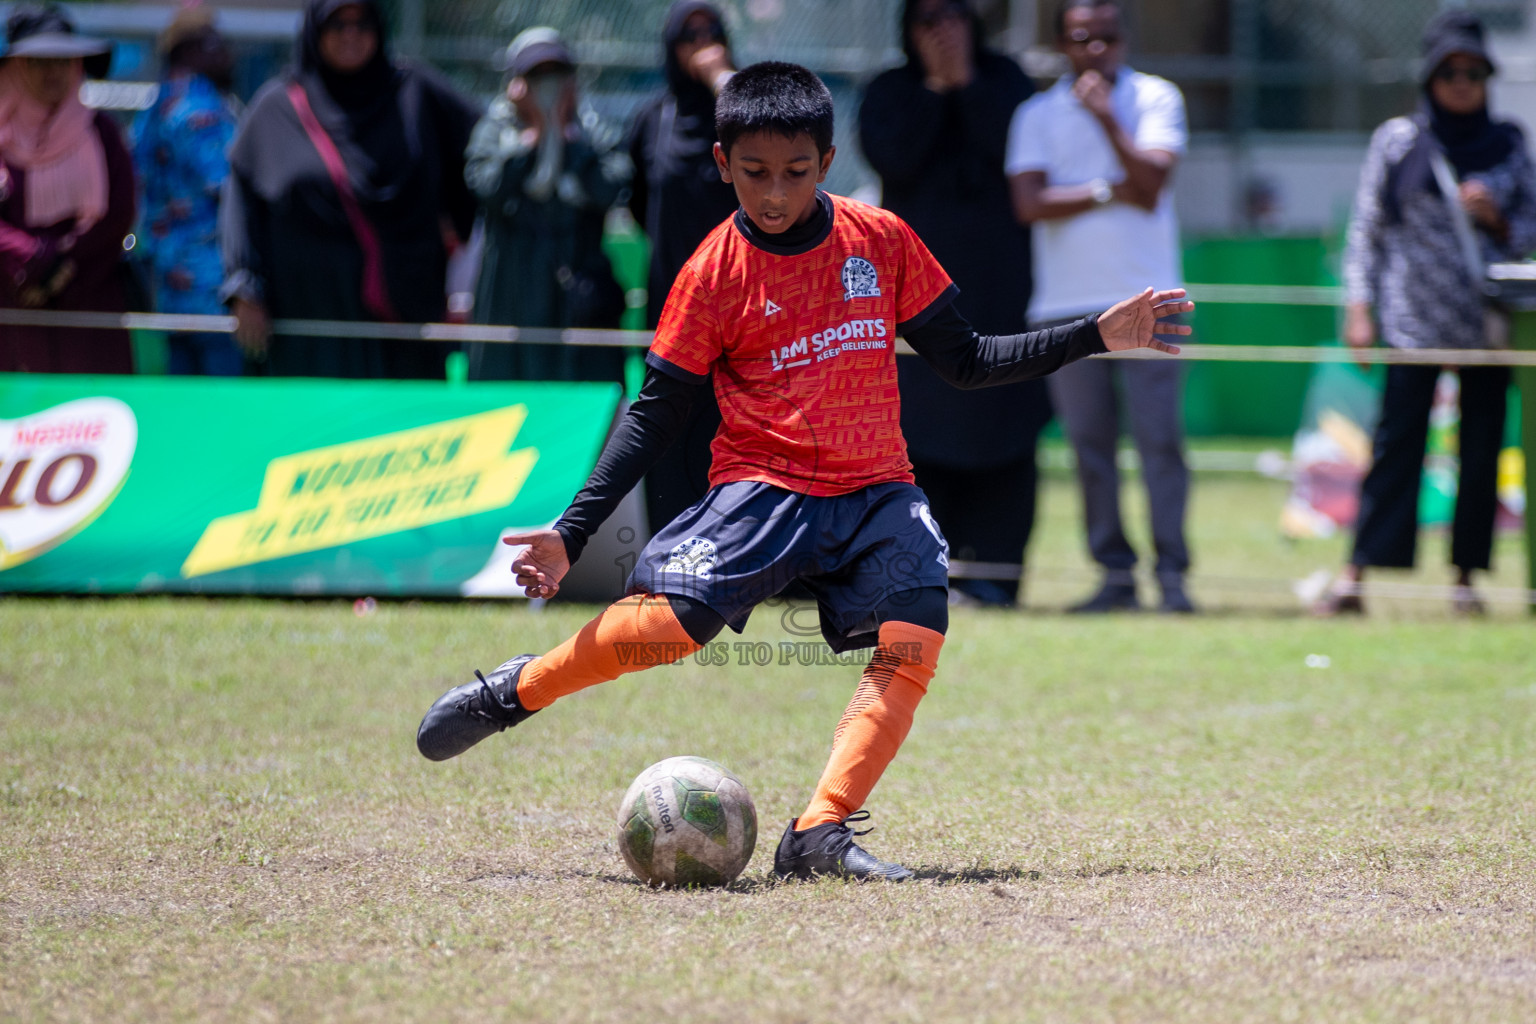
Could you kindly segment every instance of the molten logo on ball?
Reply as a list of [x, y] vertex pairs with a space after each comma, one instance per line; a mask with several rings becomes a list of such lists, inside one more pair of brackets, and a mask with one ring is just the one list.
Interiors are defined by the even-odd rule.
[[621, 803], [618, 816], [619, 844], [623, 857], [636, 876], [649, 885], [671, 887], [727, 885], [739, 875], [751, 858], [757, 835], [755, 807], [742, 781], [713, 761], [693, 756], [672, 757], [649, 767], [634, 780]]

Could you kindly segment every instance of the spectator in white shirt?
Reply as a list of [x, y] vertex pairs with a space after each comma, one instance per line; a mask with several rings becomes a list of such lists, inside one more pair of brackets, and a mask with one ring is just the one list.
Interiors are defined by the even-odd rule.
[[[1119, 4], [1116, 0], [1063, 0], [1057, 15], [1057, 45], [1071, 63], [1071, 74], [1017, 108], [1011, 126], [1005, 163], [1018, 220], [1033, 225], [1035, 286], [1028, 317], [1035, 327], [1067, 322], [1112, 304], [1114, 297], [1150, 286], [1160, 289], [1182, 287], [1177, 224], [1167, 185], [1187, 138], [1183, 98], [1173, 83], [1126, 67]], [[1097, 593], [1069, 609], [1078, 613], [1137, 609], [1134, 569], [1137, 557], [1122, 527], [1116, 454], [1123, 412], [1139, 453], [1148, 496], [1162, 611], [1194, 612], [1183, 583], [1190, 560], [1184, 533], [1189, 478], [1182, 451], [1181, 368], [1174, 361], [1089, 359], [1064, 368], [1049, 378], [1053, 403], [1075, 452], [1083, 492], [1089, 549], [1105, 575]]]

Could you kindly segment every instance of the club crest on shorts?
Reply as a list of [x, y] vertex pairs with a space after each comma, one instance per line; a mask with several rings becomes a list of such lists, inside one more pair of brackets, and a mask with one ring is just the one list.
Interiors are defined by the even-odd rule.
[[676, 545], [669, 553], [666, 561], [659, 571], [681, 573], [708, 580], [718, 560], [718, 550], [714, 543], [706, 539], [698, 537], [691, 537]]
[[878, 283], [878, 274], [873, 264], [867, 260], [856, 256], [850, 256], [845, 262], [841, 271], [841, 282], [845, 289], [845, 302], [854, 298], [879, 297], [881, 293]]
[[936, 560], [942, 566], [949, 569], [949, 546], [932, 514], [928, 504], [919, 502], [912, 502], [910, 506], [910, 512], [913, 518], [920, 519], [928, 531], [938, 542], [940, 546], [940, 552]]

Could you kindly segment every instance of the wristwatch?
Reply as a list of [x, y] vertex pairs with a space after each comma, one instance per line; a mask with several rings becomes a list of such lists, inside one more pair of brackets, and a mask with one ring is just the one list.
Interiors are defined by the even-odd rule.
[[1109, 204], [1113, 199], [1113, 188], [1105, 178], [1095, 178], [1089, 184], [1090, 194], [1095, 204], [1101, 206]]

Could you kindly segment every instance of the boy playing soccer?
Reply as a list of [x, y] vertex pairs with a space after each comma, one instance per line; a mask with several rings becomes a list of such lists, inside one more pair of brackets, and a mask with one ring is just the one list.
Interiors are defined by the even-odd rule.
[[619, 661], [618, 650], [659, 650], [673, 661], [703, 647], [727, 626], [740, 633], [753, 607], [799, 579], [817, 599], [824, 638], [835, 651], [876, 647], [834, 735], [831, 755], [808, 807], [784, 831], [773, 866], [781, 878], [833, 874], [901, 881], [912, 872], [863, 851], [848, 823], [868, 818], [860, 809], [904, 740], [936, 667], [947, 626], [947, 545], [913, 479], [900, 429], [894, 342], [898, 334], [952, 384], [973, 388], [1035, 377], [1093, 353], [1142, 347], [1177, 352], [1153, 336], [1190, 331], [1158, 319], [1194, 309], [1181, 290], [1144, 293], [1071, 325], [1013, 336], [980, 337], [952, 307], [957, 290], [907, 225], [891, 213], [818, 190], [834, 158], [832, 97], [817, 76], [794, 64], [767, 62], [743, 69], [718, 97], [716, 158], [722, 178], [735, 186], [741, 209], [709, 235], [680, 273], [667, 299], [649, 354], [644, 388], [610, 438], [587, 484], [552, 529], [508, 537], [505, 543], [528, 546], [512, 567], [529, 597], [551, 597], [588, 539], [675, 436], [695, 395], [712, 382], [724, 419], [712, 448], [711, 491], [649, 541], [627, 583], [630, 596], [610, 606], [573, 637], [543, 656], [522, 655], [440, 697], [423, 719], [416, 738], [424, 756], [441, 761], [528, 717], [564, 696], [643, 666]]

